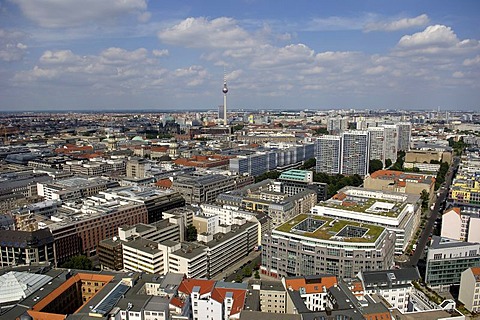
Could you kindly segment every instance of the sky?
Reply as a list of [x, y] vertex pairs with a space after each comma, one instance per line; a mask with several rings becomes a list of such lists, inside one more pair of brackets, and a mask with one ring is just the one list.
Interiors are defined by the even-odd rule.
[[0, 0], [0, 111], [83, 110], [173, 110], [214, 109], [223, 104], [223, 82], [225, 77], [228, 84], [228, 107], [233, 109], [329, 109], [334, 108], [480, 110], [480, 1], [420, 0], [391, 1], [377, 0], [314, 1], [260, 0], [184, 0]]

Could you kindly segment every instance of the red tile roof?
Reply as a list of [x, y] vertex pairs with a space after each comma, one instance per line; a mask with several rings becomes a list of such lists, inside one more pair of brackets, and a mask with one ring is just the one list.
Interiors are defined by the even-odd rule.
[[323, 292], [323, 287], [329, 288], [337, 284], [337, 280], [336, 276], [322, 276], [324, 277], [319, 276], [319, 278], [313, 280], [308, 278], [308, 282], [304, 277], [286, 279], [285, 282], [287, 288], [297, 291], [301, 288], [305, 288], [305, 293], [312, 293]]
[[243, 309], [245, 303], [246, 295], [246, 290], [239, 289], [221, 288], [215, 288], [212, 293], [211, 298], [219, 302], [219, 303], [223, 303], [226, 297], [227, 293], [233, 293], [233, 303], [232, 307], [230, 311], [230, 316], [240, 313]]
[[191, 278], [187, 278], [182, 281], [180, 285], [178, 290], [183, 293], [190, 295], [192, 292], [194, 287], [200, 287], [200, 295], [203, 295], [211, 292], [215, 284], [214, 280], [197, 279]]

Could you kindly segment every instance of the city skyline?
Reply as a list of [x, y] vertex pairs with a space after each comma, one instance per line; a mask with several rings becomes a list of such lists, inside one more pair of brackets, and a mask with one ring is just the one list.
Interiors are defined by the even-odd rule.
[[144, 0], [109, 1], [39, 1], [13, 0], [0, 3], [0, 111], [83, 110], [174, 110], [217, 109], [222, 103], [222, 91], [225, 69], [228, 86], [228, 109], [317, 109], [362, 108], [476, 110], [480, 95], [478, 85], [480, 66], [479, 3], [475, 1], [447, 2], [409, 1], [398, 3], [343, 1], [339, 3], [307, 2], [240, 1], [229, 3], [213, 1], [200, 5], [194, 2], [148, 2]]

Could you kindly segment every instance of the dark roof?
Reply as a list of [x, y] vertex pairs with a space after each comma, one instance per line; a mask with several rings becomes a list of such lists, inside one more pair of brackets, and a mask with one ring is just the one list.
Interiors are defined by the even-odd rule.
[[31, 232], [27, 231], [11, 230], [2, 230], [0, 233], [0, 246], [5, 247], [10, 247], [21, 248], [42, 246], [43, 245], [54, 242], [54, 239], [49, 229], [41, 229]]
[[401, 282], [406, 282], [407, 286], [412, 281], [420, 279], [420, 275], [416, 267], [409, 267], [409, 268], [389, 270], [362, 272], [362, 278], [366, 287], [373, 285], [384, 284], [390, 286], [397, 284], [401, 284]]

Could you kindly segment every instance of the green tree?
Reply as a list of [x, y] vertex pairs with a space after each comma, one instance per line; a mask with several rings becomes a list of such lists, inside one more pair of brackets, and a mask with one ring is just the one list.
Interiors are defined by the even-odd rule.
[[281, 172], [277, 171], [273, 170], [275, 171], [269, 171], [265, 173], [255, 177], [255, 183], [260, 182], [267, 179], [276, 179], [280, 176]]
[[237, 274], [235, 280], [235, 282], [240, 283], [242, 282], [243, 278], [241, 274]]
[[391, 166], [392, 164], [392, 160], [390, 159], [386, 159], [385, 162], [385, 167], [387, 168]]
[[420, 196], [421, 196], [422, 203], [421, 205], [423, 209], [427, 209], [429, 202], [430, 195], [425, 189], [421, 192]]
[[318, 135], [328, 135], [329, 133], [327, 129], [325, 128], [319, 128], [315, 130], [315, 133]]
[[243, 129], [244, 127], [244, 125], [242, 124], [235, 124], [237, 125], [233, 126], [233, 131], [238, 131]]
[[303, 170], [309, 169], [315, 167], [316, 163], [316, 159], [315, 158], [311, 158], [307, 160], [306, 160], [302, 166], [301, 165], [300, 169]]
[[258, 270], [257, 269], [254, 275], [255, 279], [260, 279], [260, 275]]
[[92, 270], [93, 266], [91, 260], [86, 257], [86, 256], [82, 255], [78, 255], [71, 258], [63, 264], [60, 266], [63, 268], [73, 269], [86, 270]]
[[377, 159], [374, 159], [369, 161], [369, 172], [370, 174], [374, 172], [382, 169], [383, 168], [383, 164], [382, 161]]
[[186, 241], [196, 241], [197, 239], [197, 230], [195, 226], [191, 225], [190, 224], [187, 228], [186, 233]]
[[252, 271], [250, 267], [248, 266], [247, 266], [243, 269], [243, 273], [244, 277], [251, 277], [252, 275]]

